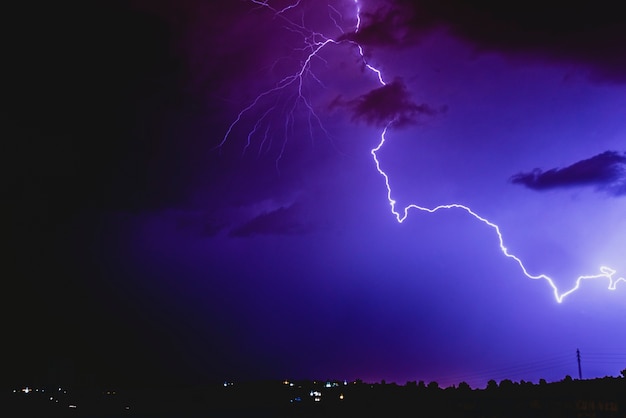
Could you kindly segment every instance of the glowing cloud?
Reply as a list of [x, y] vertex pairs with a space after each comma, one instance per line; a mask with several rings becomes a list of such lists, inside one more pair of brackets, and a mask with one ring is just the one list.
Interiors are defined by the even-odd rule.
[[[354, 0], [355, 9], [352, 17], [356, 23], [351, 33], [344, 33], [342, 37], [336, 40], [309, 29], [302, 23], [290, 20], [284, 13], [299, 6], [299, 1], [281, 9], [277, 9], [271, 6], [268, 1], [252, 1], [252, 3], [267, 8], [284, 21], [291, 30], [301, 34], [304, 41], [304, 58], [298, 71], [282, 79], [272, 88], [261, 93], [246, 107], [237, 116], [228, 128], [218, 147], [222, 147], [244, 115], [260, 105], [267, 97], [290, 88], [295, 89], [296, 93], [294, 104], [289, 108], [292, 113], [298, 101], [307, 108], [316, 122], [323, 128], [320, 120], [303, 92], [303, 80], [307, 76], [317, 79], [311, 72], [311, 63], [325, 47], [345, 44], [356, 46], [361, 59], [365, 66], [377, 79], [380, 86], [350, 103], [355, 119], [363, 119], [374, 125], [384, 126], [377, 146], [370, 151], [377, 171], [383, 178], [391, 212], [399, 223], [403, 223], [407, 218], [411, 210], [428, 213], [433, 213], [444, 210], [461, 210], [491, 229], [495, 234], [499, 248], [504, 256], [514, 261], [528, 279], [547, 281], [555, 300], [560, 303], [568, 296], [580, 288], [584, 280], [608, 280], [608, 290], [615, 290], [618, 282], [626, 282], [625, 277], [616, 277], [616, 270], [606, 266], [600, 266], [597, 274], [578, 275], [573, 286], [564, 290], [558, 288], [554, 280], [546, 274], [534, 274], [529, 271], [520, 258], [507, 250], [501, 229], [498, 225], [477, 213], [468, 206], [458, 203], [446, 204], [428, 208], [414, 203], [399, 209], [394, 198], [389, 176], [383, 169], [378, 154], [386, 142], [389, 129], [414, 121], [415, 116], [436, 114], [438, 111], [426, 105], [418, 105], [411, 101], [404, 85], [398, 81], [386, 83], [381, 71], [367, 62], [360, 40], [372, 38], [372, 26], [367, 27], [368, 33], [363, 34], [361, 8], [358, 0]], [[606, 177], [607, 170], [612, 173], [616, 166], [624, 163], [623, 156], [604, 153], [591, 159], [583, 161], [561, 170], [551, 170], [545, 173], [520, 174], [513, 177], [512, 181], [532, 187], [546, 182], [554, 187], [560, 184], [588, 182], [596, 183]], [[248, 136], [248, 145], [251, 135], [255, 134], [270, 108], [257, 121]], [[598, 170], [586, 170], [588, 176], [576, 176], [580, 168], [598, 167]], [[293, 116], [287, 113], [285, 124], [292, 124]], [[285, 138], [277, 162], [281, 158], [286, 145]], [[608, 160], [609, 164], [598, 164]]]

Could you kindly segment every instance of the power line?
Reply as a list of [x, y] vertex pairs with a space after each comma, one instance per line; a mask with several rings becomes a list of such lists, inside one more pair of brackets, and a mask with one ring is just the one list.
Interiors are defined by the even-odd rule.
[[492, 379], [509, 378], [509, 379], [527, 375], [542, 371], [553, 369], [562, 369], [573, 364], [571, 355], [563, 355], [555, 356], [530, 362], [520, 363], [505, 366], [486, 369], [473, 372], [450, 375], [446, 376], [446, 380], [460, 382], [458, 381], [476, 380], [489, 378]]
[[586, 352], [582, 353], [578, 349], [575, 357], [571, 354], [557, 354], [552, 356], [531, 361], [491, 367], [470, 372], [458, 373], [454, 373], [444, 376], [440, 379], [442, 384], [457, 384], [462, 381], [474, 386], [474, 383], [484, 384], [486, 380], [491, 380], [500, 381], [504, 379], [516, 380], [533, 378], [531, 379], [536, 379], [539, 372], [544, 372], [552, 370], [560, 371], [564, 375], [569, 374], [575, 370], [575, 365], [574, 360], [578, 366], [578, 378], [582, 380], [582, 361], [592, 369], [596, 366], [614, 366], [617, 372], [626, 368], [626, 351], [622, 352]]

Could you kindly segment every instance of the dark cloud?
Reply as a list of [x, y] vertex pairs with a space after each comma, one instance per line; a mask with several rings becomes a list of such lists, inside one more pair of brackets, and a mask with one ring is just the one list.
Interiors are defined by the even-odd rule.
[[311, 230], [311, 226], [304, 223], [300, 220], [300, 206], [297, 204], [293, 204], [287, 207], [281, 207], [270, 212], [265, 212], [252, 219], [231, 231], [230, 235], [234, 237], [247, 237], [257, 235], [298, 235], [306, 233]]
[[544, 190], [556, 188], [584, 186], [595, 186], [599, 189], [615, 196], [626, 195], [626, 153], [622, 154], [615, 151], [607, 151], [593, 157], [575, 163], [565, 168], [556, 168], [545, 171], [538, 169], [525, 173], [519, 173], [511, 177], [511, 183], [520, 184], [535, 190]]
[[394, 126], [402, 126], [417, 122], [420, 116], [433, 116], [439, 113], [445, 112], [446, 108], [444, 107], [438, 109], [426, 104], [418, 104], [412, 101], [405, 85], [399, 80], [394, 80], [393, 82], [369, 92], [353, 100], [349, 101], [345, 104], [352, 112], [353, 120], [364, 120], [369, 124], [377, 126], [382, 126], [387, 125], [390, 121], [394, 121]]
[[597, 80], [613, 82], [626, 82], [626, 14], [622, 13], [619, 2], [560, 2], [547, 0], [507, 1], [486, 0], [470, 2], [463, 0], [393, 0], [391, 6], [364, 13], [362, 30], [354, 36], [355, 40], [367, 45], [401, 46], [414, 44], [424, 33], [438, 27], [447, 28], [456, 36], [472, 43], [479, 49], [497, 51], [509, 54], [522, 54], [545, 60], [584, 64], [590, 71], [591, 77]]
[[380, 7], [373, 11], [361, 10], [361, 29], [356, 33], [347, 33], [338, 40], [347, 39], [358, 43], [362, 45], [375, 46], [401, 46], [416, 43], [419, 39], [417, 27], [412, 24], [411, 20], [414, 13], [412, 9], [399, 2], [392, 6], [390, 4], [385, 7]]

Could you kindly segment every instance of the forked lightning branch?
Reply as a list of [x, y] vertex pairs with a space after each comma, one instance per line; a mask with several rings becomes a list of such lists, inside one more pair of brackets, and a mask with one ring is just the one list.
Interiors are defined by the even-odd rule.
[[[312, 136], [311, 123], [316, 123], [325, 134], [329, 135], [303, 89], [303, 84], [306, 76], [320, 82], [311, 69], [312, 62], [324, 48], [346, 44], [355, 48], [363, 64], [381, 86], [386, 86], [382, 72], [367, 62], [362, 45], [344, 36], [340, 41], [310, 29], [301, 21], [292, 20], [287, 15], [302, 4], [300, 0], [281, 8], [275, 8], [270, 1], [251, 0], [252, 4], [269, 10], [275, 19], [279, 19], [285, 24], [287, 29], [302, 36], [302, 47], [297, 50], [303, 52], [303, 58], [297, 71], [281, 79], [271, 88], [258, 94], [250, 104], [241, 110], [228, 128], [218, 147], [222, 147], [228, 141], [236, 125], [240, 124], [248, 113], [257, 112], [262, 113], [248, 133], [244, 151], [250, 146], [251, 138], [260, 131], [261, 124], [278, 105], [262, 108], [263, 100], [274, 96], [278, 96], [289, 89], [293, 90], [291, 102], [281, 106], [287, 109], [284, 122], [285, 136], [282, 141], [276, 162], [277, 166], [282, 157], [288, 141], [286, 130], [294, 121], [294, 112], [299, 104], [303, 105], [309, 114], [309, 129]], [[469, 207], [458, 203], [444, 204], [428, 208], [414, 203], [399, 209], [394, 201], [391, 180], [383, 168], [378, 154], [388, 140], [389, 129], [394, 125], [395, 120], [389, 120], [382, 132], [377, 146], [371, 152], [375, 168], [382, 177], [386, 190], [386, 196], [392, 214], [399, 223], [403, 223], [412, 211], [424, 212], [428, 214], [444, 210], [460, 210], [492, 229], [502, 254], [516, 263], [524, 275], [529, 279], [546, 281], [552, 290], [556, 302], [560, 303], [569, 295], [580, 289], [583, 281], [592, 280], [607, 280], [609, 290], [615, 290], [619, 282], [626, 282], [626, 278], [617, 276], [617, 271], [607, 266], [600, 266], [598, 273], [578, 276], [570, 289], [560, 290], [553, 279], [548, 275], [531, 273], [520, 258], [509, 251], [505, 244], [503, 235], [499, 226], [491, 221], [481, 216]], [[354, 0], [354, 14], [350, 19], [353, 23], [348, 33], [340, 25], [339, 10], [329, 5], [329, 18], [343, 34], [349, 33], [356, 34], [361, 30], [362, 20], [361, 6], [358, 0]], [[272, 125], [268, 124], [264, 132], [261, 148], [268, 139], [268, 131]]]

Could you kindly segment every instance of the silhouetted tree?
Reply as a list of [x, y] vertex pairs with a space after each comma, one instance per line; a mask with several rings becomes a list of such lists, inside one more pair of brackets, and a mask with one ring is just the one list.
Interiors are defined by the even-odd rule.
[[497, 382], [494, 380], [492, 379], [488, 381], [486, 390], [493, 390], [498, 388]]
[[501, 381], [499, 385], [499, 388], [504, 389], [509, 389], [513, 388], [514, 384], [513, 383], [510, 379], [505, 379]]
[[524, 387], [531, 387], [535, 385], [530, 381], [521, 380], [519, 383], [519, 386]]
[[427, 386], [428, 389], [431, 390], [437, 390], [439, 389], [439, 385], [438, 382], [434, 381], [431, 381]]
[[625, 369], [621, 371], [621, 373], [622, 377], [626, 378], [626, 369]]
[[464, 391], [470, 391], [471, 389], [470, 385], [467, 382], [463, 381], [459, 383], [458, 388], [459, 390]]

